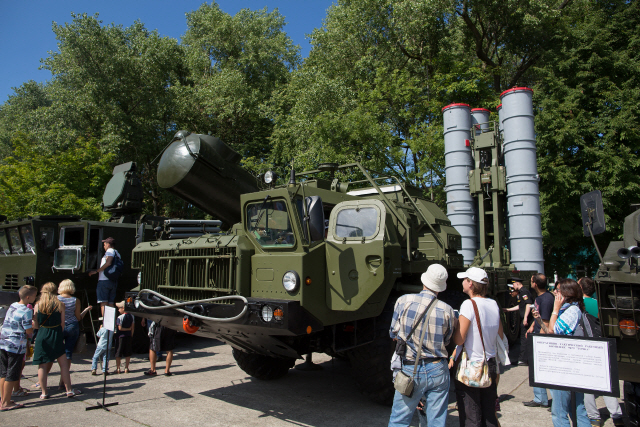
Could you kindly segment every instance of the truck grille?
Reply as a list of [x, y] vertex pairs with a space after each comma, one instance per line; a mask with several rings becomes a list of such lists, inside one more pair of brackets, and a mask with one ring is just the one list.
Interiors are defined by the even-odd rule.
[[18, 274], [6, 274], [5, 279], [5, 281], [3, 287], [4, 290], [9, 290], [18, 291], [20, 287], [18, 280]]
[[636, 326], [636, 329], [626, 327], [627, 334], [621, 333], [620, 324], [621, 321], [631, 321], [636, 325], [640, 325], [640, 286], [634, 284], [624, 283], [604, 282], [600, 282], [599, 295], [601, 317], [604, 321], [602, 326], [605, 334], [612, 337], [618, 337], [624, 339], [634, 339], [640, 342], [640, 332]]
[[235, 294], [236, 263], [235, 248], [211, 248], [152, 251], [133, 252], [133, 268], [141, 268], [141, 288], [154, 290], [174, 300], [187, 301]]

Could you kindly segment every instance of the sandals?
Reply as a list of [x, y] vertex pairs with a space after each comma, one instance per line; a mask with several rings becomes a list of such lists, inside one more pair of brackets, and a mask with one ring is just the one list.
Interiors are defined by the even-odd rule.
[[69, 398], [76, 397], [74, 396], [78, 395], [82, 394], [82, 391], [77, 389], [72, 389], [72, 391], [66, 393], [66, 396]]
[[23, 404], [16, 404], [16, 405], [9, 407], [4, 408], [0, 408], [0, 411], [5, 412], [3, 411], [7, 411], [23, 408], [26, 406]]
[[114, 370], [112, 374], [121, 374], [121, 372], [120, 368], [116, 368], [118, 369]]
[[21, 388], [17, 391], [12, 392], [11, 396], [14, 397], [24, 397], [28, 395], [28, 390], [24, 388]]
[[50, 397], [50, 395], [49, 394], [43, 395], [45, 394], [41, 395], [40, 394], [40, 399], [49, 399]]
[[129, 374], [130, 372], [129, 368], [125, 368], [124, 372], [125, 374]]
[[144, 372], [144, 375], [149, 376], [156, 376], [157, 374], [157, 372], [153, 370], [149, 369], [149, 370]]
[[36, 383], [33, 385], [32, 384], [32, 388], [36, 389], [40, 388], [40, 383], [38, 382]]

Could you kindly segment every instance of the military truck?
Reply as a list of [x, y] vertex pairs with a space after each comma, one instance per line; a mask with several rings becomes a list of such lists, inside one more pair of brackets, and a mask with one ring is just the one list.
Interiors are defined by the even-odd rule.
[[581, 196], [581, 209], [585, 236], [592, 238], [600, 259], [600, 263], [595, 277], [600, 319], [603, 336], [616, 339], [618, 368], [619, 378], [624, 381], [623, 394], [627, 414], [633, 427], [639, 427], [640, 421], [640, 280], [638, 259], [640, 255], [640, 205], [634, 205], [635, 211], [624, 219], [622, 240], [610, 242], [603, 257], [599, 251], [593, 236], [604, 232], [606, 228], [601, 193], [597, 190]]
[[[456, 273], [464, 269], [460, 248], [460, 236], [437, 204], [423, 198], [422, 191], [391, 177], [378, 174], [375, 178], [359, 163], [340, 165], [326, 162], [314, 170], [297, 173], [293, 170], [283, 185], [276, 185], [273, 172], [264, 173], [262, 184], [238, 165], [239, 156], [218, 138], [180, 131], [163, 154], [158, 167], [158, 183], [221, 220], [226, 233], [214, 233], [190, 238], [142, 242], [133, 250], [132, 266], [140, 269], [140, 290], [127, 293], [127, 311], [158, 322], [166, 327], [220, 340], [231, 345], [238, 366], [250, 375], [260, 379], [275, 379], [285, 375], [298, 358], [316, 351], [351, 360], [355, 376], [363, 392], [375, 401], [390, 403], [393, 393], [389, 363], [393, 350], [389, 330], [394, 303], [401, 294], [421, 291], [420, 275], [433, 263], [440, 263], [449, 269], [448, 289], [438, 297], [457, 308], [465, 298]], [[515, 272], [505, 266], [490, 271], [490, 293], [506, 307], [508, 297], [506, 279]], [[358, 173], [365, 179], [345, 183], [335, 176], [337, 172]], [[479, 265], [486, 265], [479, 256]]]
[[[73, 215], [44, 215], [7, 221], [6, 216], [0, 224], [0, 306], [7, 306], [18, 300], [17, 291], [24, 283], [39, 286], [49, 281], [57, 283], [65, 279], [73, 280], [77, 288], [76, 296], [81, 299], [83, 305], [91, 304], [95, 306], [95, 320], [100, 316], [96, 301], [96, 276], [90, 278], [87, 272], [99, 268], [104, 252], [102, 240], [112, 236], [116, 241], [116, 246], [126, 266], [131, 264], [131, 252], [137, 242], [154, 239], [153, 225], [157, 225], [161, 219], [142, 215], [142, 185], [137, 176], [135, 163], [129, 162], [115, 167], [103, 194], [103, 210], [112, 214], [108, 222], [85, 220]], [[136, 286], [138, 271], [126, 267], [119, 281], [118, 296], [123, 299], [124, 292]], [[90, 321], [87, 315], [85, 322]]]

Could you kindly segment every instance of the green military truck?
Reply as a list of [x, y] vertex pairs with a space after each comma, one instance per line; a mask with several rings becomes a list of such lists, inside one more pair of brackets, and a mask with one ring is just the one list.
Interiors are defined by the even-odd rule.
[[[631, 426], [636, 427], [640, 425], [640, 282], [638, 259], [640, 255], [640, 205], [635, 205], [636, 210], [624, 219], [623, 240], [610, 242], [604, 256], [599, 255], [601, 261], [595, 277], [600, 318], [603, 336], [616, 339], [619, 378], [624, 381], [623, 396]], [[601, 193], [597, 190], [582, 196], [581, 207], [585, 236], [589, 237], [605, 231], [605, 224]]]
[[[157, 321], [170, 328], [220, 340], [233, 346], [233, 356], [242, 370], [259, 379], [275, 379], [285, 375], [298, 358], [316, 351], [351, 360], [355, 377], [364, 393], [375, 401], [390, 403], [393, 393], [389, 363], [393, 350], [389, 330], [394, 303], [401, 294], [421, 291], [420, 275], [433, 263], [441, 263], [449, 269], [448, 289], [438, 297], [457, 309], [465, 297], [455, 273], [464, 269], [462, 256], [458, 254], [460, 236], [441, 209], [432, 202], [424, 199], [421, 191], [391, 177], [374, 177], [359, 163], [341, 165], [330, 163], [319, 165], [317, 169], [297, 174], [293, 170], [284, 185], [275, 185], [274, 173], [266, 172], [263, 184], [238, 166], [239, 156], [218, 138], [181, 131], [163, 154], [158, 167], [158, 183], [221, 220], [226, 233], [210, 233], [199, 237], [142, 242], [133, 251], [133, 267], [140, 269], [140, 290], [126, 294], [127, 311]], [[515, 273], [508, 263], [500, 268], [488, 268], [491, 280], [490, 291], [502, 306], [508, 306], [507, 278]], [[359, 181], [341, 182], [335, 172], [355, 172], [365, 178]], [[504, 261], [501, 247], [493, 256]], [[490, 266], [479, 257], [477, 265]], [[516, 272], [529, 279], [531, 272]]]
[[[80, 298], [83, 305], [90, 303], [96, 307], [96, 320], [99, 315], [99, 308], [96, 303], [96, 276], [90, 278], [87, 272], [99, 268], [104, 252], [102, 240], [112, 236], [116, 241], [116, 247], [127, 267], [131, 262], [131, 252], [137, 242], [155, 238], [152, 225], [160, 219], [140, 215], [142, 208], [142, 185], [136, 175], [136, 163], [130, 162], [115, 167], [111, 179], [106, 187], [103, 198], [103, 209], [113, 215], [108, 221], [90, 221], [71, 215], [45, 215], [7, 221], [5, 217], [0, 224], [0, 305], [5, 307], [18, 300], [17, 291], [23, 284], [39, 286], [50, 281], [57, 284], [64, 279], [73, 279], [77, 289], [76, 296]], [[124, 298], [124, 292], [136, 286], [137, 271], [126, 267], [119, 281], [118, 293], [120, 298]]]

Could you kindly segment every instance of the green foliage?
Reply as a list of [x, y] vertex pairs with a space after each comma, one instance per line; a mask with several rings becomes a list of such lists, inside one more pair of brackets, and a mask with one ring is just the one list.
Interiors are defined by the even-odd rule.
[[[222, 12], [216, 3], [202, 5], [198, 10], [187, 14], [188, 29], [182, 41], [186, 51], [187, 62], [195, 84], [181, 91], [181, 98], [189, 102], [181, 105], [191, 131], [202, 133], [210, 132], [223, 140], [244, 156], [265, 160], [271, 149], [268, 139], [274, 124], [267, 118], [263, 107], [270, 99], [274, 90], [288, 83], [290, 72], [300, 64], [299, 47], [295, 46], [283, 30], [285, 23], [284, 18], [277, 10], [267, 13], [267, 9], [255, 11], [243, 8], [234, 16]], [[247, 166], [252, 166], [253, 162], [247, 162]]]
[[31, 215], [76, 214], [88, 219], [101, 220], [108, 218], [108, 214], [103, 213], [100, 205], [103, 191], [111, 176], [111, 166], [115, 156], [101, 152], [95, 140], [79, 140], [73, 148], [61, 151], [50, 156], [43, 156], [31, 138], [24, 134], [18, 134], [12, 141], [14, 149], [12, 155], [4, 159], [6, 164], [0, 165], [0, 211], [10, 219]]
[[537, 107], [536, 126], [541, 195], [542, 224], [548, 272], [554, 270], [563, 275], [571, 271], [576, 263], [592, 263], [592, 258], [575, 258], [582, 248], [591, 249], [591, 241], [582, 235], [579, 200], [581, 194], [597, 189], [602, 190], [608, 232], [596, 237], [600, 248], [603, 252], [611, 239], [621, 239], [623, 218], [630, 213], [629, 204], [638, 202], [640, 167], [640, 131], [637, 124], [640, 120], [638, 108], [640, 104], [640, 10], [637, 2], [616, 1], [605, 4], [591, 3], [589, 7], [571, 15], [571, 36], [557, 40], [557, 49], [549, 53], [535, 72], [541, 76], [535, 88], [534, 103]]

